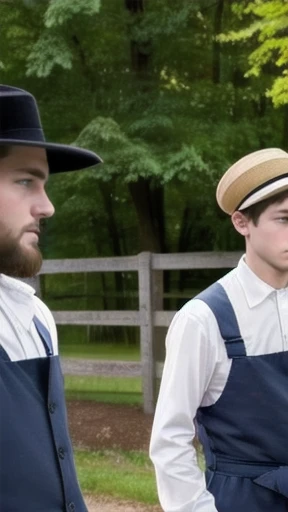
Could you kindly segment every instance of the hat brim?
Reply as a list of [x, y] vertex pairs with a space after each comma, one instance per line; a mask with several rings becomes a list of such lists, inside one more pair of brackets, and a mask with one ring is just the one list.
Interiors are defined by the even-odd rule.
[[51, 143], [44, 141], [33, 141], [9, 139], [0, 139], [0, 146], [18, 146], [37, 147], [46, 149], [47, 157], [49, 168], [51, 174], [79, 170], [91, 167], [103, 161], [98, 155], [91, 151], [73, 146]]

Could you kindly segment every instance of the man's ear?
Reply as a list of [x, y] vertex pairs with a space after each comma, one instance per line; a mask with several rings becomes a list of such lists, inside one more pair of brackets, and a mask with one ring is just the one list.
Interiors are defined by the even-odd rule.
[[249, 233], [249, 221], [246, 216], [239, 211], [235, 211], [231, 216], [231, 220], [235, 229], [243, 236], [247, 236]]

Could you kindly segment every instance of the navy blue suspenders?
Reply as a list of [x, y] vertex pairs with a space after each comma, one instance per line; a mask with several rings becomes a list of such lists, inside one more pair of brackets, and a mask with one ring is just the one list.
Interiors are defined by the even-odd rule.
[[194, 298], [201, 300], [207, 304], [212, 311], [217, 321], [221, 335], [225, 343], [227, 354], [229, 358], [237, 358], [246, 356], [246, 350], [244, 342], [241, 335], [235, 313], [225, 290], [217, 281]]
[[38, 333], [43, 343], [47, 356], [52, 356], [53, 354], [53, 346], [51, 336], [49, 331], [36, 316], [34, 316], [33, 321], [37, 330]]

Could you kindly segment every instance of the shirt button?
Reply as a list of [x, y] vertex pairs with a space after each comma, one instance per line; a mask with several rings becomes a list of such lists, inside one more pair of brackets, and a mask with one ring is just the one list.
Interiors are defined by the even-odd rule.
[[59, 458], [63, 460], [65, 457], [65, 452], [63, 447], [59, 447], [58, 450], [58, 454]]
[[69, 511], [74, 512], [76, 509], [75, 504], [72, 502], [71, 501], [68, 505], [68, 507]]
[[56, 406], [55, 402], [50, 402], [48, 406], [48, 409], [51, 414], [53, 414], [55, 412]]

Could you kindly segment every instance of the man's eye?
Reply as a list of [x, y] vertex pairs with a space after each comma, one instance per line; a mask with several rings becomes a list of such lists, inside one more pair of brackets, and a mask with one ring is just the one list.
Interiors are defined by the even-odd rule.
[[17, 183], [21, 185], [28, 186], [32, 183], [33, 180], [31, 179], [20, 179], [22, 180], [18, 180]]
[[283, 217], [275, 219], [283, 223], [288, 222], [288, 217]]

